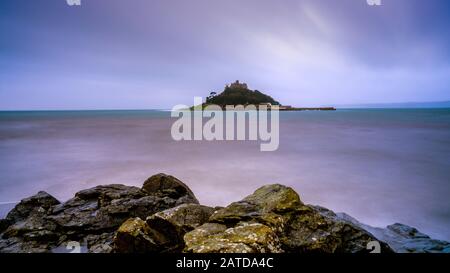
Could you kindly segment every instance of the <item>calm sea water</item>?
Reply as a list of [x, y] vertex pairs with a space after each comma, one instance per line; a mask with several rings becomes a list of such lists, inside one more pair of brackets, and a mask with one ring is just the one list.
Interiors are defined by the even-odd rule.
[[76, 191], [101, 184], [119, 183], [140, 186], [146, 178], [156, 173], [163, 172], [175, 175], [190, 186], [201, 202], [207, 205], [223, 205], [239, 200], [264, 184], [279, 183], [291, 186], [298, 192], [304, 202], [325, 206], [338, 212], [343, 211], [372, 226], [383, 226], [397, 222], [414, 226], [436, 238], [450, 240], [450, 109], [379, 110], [360, 109], [331, 112], [282, 112], [280, 120], [280, 149], [275, 152], [259, 152], [259, 142], [176, 142], [171, 139], [170, 130], [173, 121], [168, 112], [156, 111], [7, 112], [0, 112], [0, 203], [3, 216], [13, 203], [42, 189], [62, 200], [70, 198]]

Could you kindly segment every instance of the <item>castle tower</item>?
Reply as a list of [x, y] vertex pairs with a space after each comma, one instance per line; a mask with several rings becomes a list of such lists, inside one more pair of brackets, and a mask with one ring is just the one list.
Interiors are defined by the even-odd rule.
[[248, 89], [248, 87], [246, 83], [240, 83], [239, 80], [234, 81], [236, 82], [230, 84], [230, 88], [241, 89]]

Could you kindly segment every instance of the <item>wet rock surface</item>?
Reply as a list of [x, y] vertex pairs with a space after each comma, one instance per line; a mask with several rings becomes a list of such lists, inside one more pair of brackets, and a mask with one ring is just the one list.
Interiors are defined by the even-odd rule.
[[202, 253], [279, 253], [283, 252], [276, 233], [269, 226], [255, 222], [239, 222], [238, 224], [230, 228], [223, 224], [209, 223], [203, 225], [185, 235], [186, 246], [185, 251], [187, 252]]
[[114, 252], [125, 253], [138, 253], [161, 252], [163, 246], [167, 243], [165, 239], [162, 235], [155, 232], [149, 228], [145, 221], [139, 218], [130, 218], [124, 223], [120, 226], [114, 238]]
[[193, 192], [190, 189], [190, 188], [181, 181], [173, 176], [162, 173], [160, 173], [152, 176], [144, 182], [142, 189], [148, 193], [160, 195], [169, 197], [178, 200], [178, 204], [189, 203], [199, 203]]
[[[197, 204], [183, 204], [176, 207], [159, 212], [147, 217], [145, 221], [139, 218], [129, 220], [121, 225], [114, 240], [114, 252], [122, 253], [133, 252], [181, 252], [185, 246], [183, 238], [186, 233], [206, 222], [214, 211], [213, 208], [208, 207]], [[126, 247], [131, 246], [132, 248]]]
[[62, 203], [44, 191], [23, 200], [4, 218], [0, 220], [0, 252], [68, 252], [75, 251], [99, 253], [166, 253], [170, 252], [215, 253], [281, 253], [285, 252], [306, 253], [352, 253], [369, 252], [373, 249], [368, 246], [376, 242], [381, 252], [450, 252], [450, 243], [433, 239], [414, 228], [400, 224], [395, 224], [383, 229], [370, 227], [343, 213], [335, 213], [325, 208], [304, 204], [297, 193], [291, 188], [278, 184], [263, 186], [250, 195], [225, 207], [213, 208], [201, 205], [188, 186], [173, 176], [158, 173], [146, 180], [141, 188], [122, 185], [106, 185], [80, 191], [71, 199]]
[[[198, 202], [192, 192], [179, 190], [186, 186], [177, 179], [170, 176], [165, 176], [163, 188], [142, 189], [123, 185], [109, 185], [99, 186], [76, 193], [73, 198], [63, 203], [60, 202], [45, 192], [40, 192], [36, 195], [21, 201], [6, 217], [1, 235], [0, 246], [0, 252], [51, 252], [55, 249], [62, 249], [71, 241], [77, 242], [90, 252], [109, 252], [113, 249], [112, 244], [114, 235], [121, 224], [130, 218], [140, 217], [144, 219], [148, 216], [160, 211], [185, 203]], [[155, 178], [150, 177], [147, 181], [159, 180], [160, 174]]]
[[397, 223], [390, 225], [385, 228], [374, 227], [361, 223], [352, 217], [344, 213], [337, 213], [338, 217], [344, 221], [350, 222], [370, 232], [379, 240], [385, 242], [397, 253], [450, 253], [450, 243], [445, 241], [433, 239], [427, 235], [422, 233], [415, 228], [403, 224]]
[[[225, 228], [219, 232], [210, 232], [202, 226], [200, 231], [195, 230], [185, 235], [185, 239], [187, 247], [186, 251], [197, 252], [234, 252], [235, 248], [243, 249], [247, 252], [291, 252], [308, 253], [312, 252], [335, 253], [349, 253], [368, 252], [367, 247], [368, 242], [378, 240], [365, 230], [350, 223], [335, 218], [333, 212], [320, 208], [306, 205], [302, 203], [297, 193], [293, 189], [278, 184], [264, 186], [258, 189], [251, 195], [238, 202], [233, 203], [223, 209], [216, 211], [209, 220], [210, 223], [220, 224]], [[392, 252], [391, 248], [386, 243], [381, 243], [382, 252]], [[221, 242], [220, 248], [209, 247], [215, 243]], [[253, 233], [249, 234], [248, 227], [259, 227], [253, 229]], [[238, 229], [241, 236], [236, 236]], [[257, 241], [249, 240], [252, 238]]]

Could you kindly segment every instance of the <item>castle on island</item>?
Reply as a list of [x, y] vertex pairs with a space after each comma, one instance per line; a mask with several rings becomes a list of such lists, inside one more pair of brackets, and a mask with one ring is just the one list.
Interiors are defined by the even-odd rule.
[[245, 83], [240, 83], [239, 80], [234, 81], [236, 82], [229, 84], [231, 85], [226, 85], [226, 88], [239, 89], [248, 89], [248, 85]]
[[206, 97], [206, 104], [214, 104], [222, 106], [222, 108], [228, 105], [241, 105], [246, 106], [251, 104], [259, 106], [265, 106], [269, 109], [273, 109], [275, 105], [275, 108], [281, 111], [290, 111], [313, 110], [337, 110], [333, 107], [326, 107], [304, 108], [293, 107], [289, 105], [282, 105], [271, 97], [257, 90], [250, 90], [247, 84], [237, 80], [230, 84], [226, 84], [223, 92], [219, 94], [216, 92], [211, 92], [209, 96]]
[[[244, 95], [239, 103], [245, 106], [249, 104], [249, 102], [243, 100], [247, 99], [245, 95], [247, 91], [248, 92], [256, 92], [249, 96], [257, 96], [256, 93], [260, 93], [257, 95], [264, 96], [263, 101], [258, 102], [259, 107], [260, 106], [264, 105], [265, 106], [269, 109], [271, 109], [273, 105], [277, 105], [278, 106], [280, 110], [287, 110], [293, 108], [290, 106], [283, 106], [281, 105], [270, 97], [261, 93], [257, 90], [253, 91], [249, 89], [247, 84], [239, 81], [240, 80], [236, 80], [236, 81], [230, 84], [226, 84], [225, 86], [225, 90], [229, 90], [229, 89], [233, 90], [238, 91], [240, 95]], [[217, 95], [217, 92], [211, 92], [209, 96], [206, 99], [207, 102], [212, 102]], [[264, 100], [265, 98], [266, 100], [265, 102]]]

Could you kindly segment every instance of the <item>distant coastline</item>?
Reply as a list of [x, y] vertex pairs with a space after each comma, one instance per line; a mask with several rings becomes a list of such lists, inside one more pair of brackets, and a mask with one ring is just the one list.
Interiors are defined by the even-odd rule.
[[377, 108], [381, 109], [390, 108], [394, 109], [427, 108], [450, 108], [450, 101], [435, 101], [433, 102], [409, 102], [387, 103], [374, 103], [352, 104], [346, 104], [336, 105], [336, 108]]
[[[291, 107], [279, 106], [277, 111], [285, 111], [283, 112], [290, 111], [336, 111], [336, 107]], [[246, 105], [216, 105], [218, 106], [224, 111], [228, 110], [226, 106], [231, 106], [233, 111], [241, 111], [241, 109], [236, 109], [236, 107], [241, 106], [243, 106], [242, 111], [252, 111], [246, 108], [245, 109]], [[214, 105], [215, 104], [203, 104], [201, 108], [202, 109], [197, 109], [193, 106], [186, 110], [194, 111], [205, 110], [206, 107]], [[265, 105], [263, 105], [268, 107], [264, 110], [271, 111], [272, 109], [272, 105], [269, 106]], [[257, 105], [255, 110], [259, 112], [259, 106], [261, 105]]]

